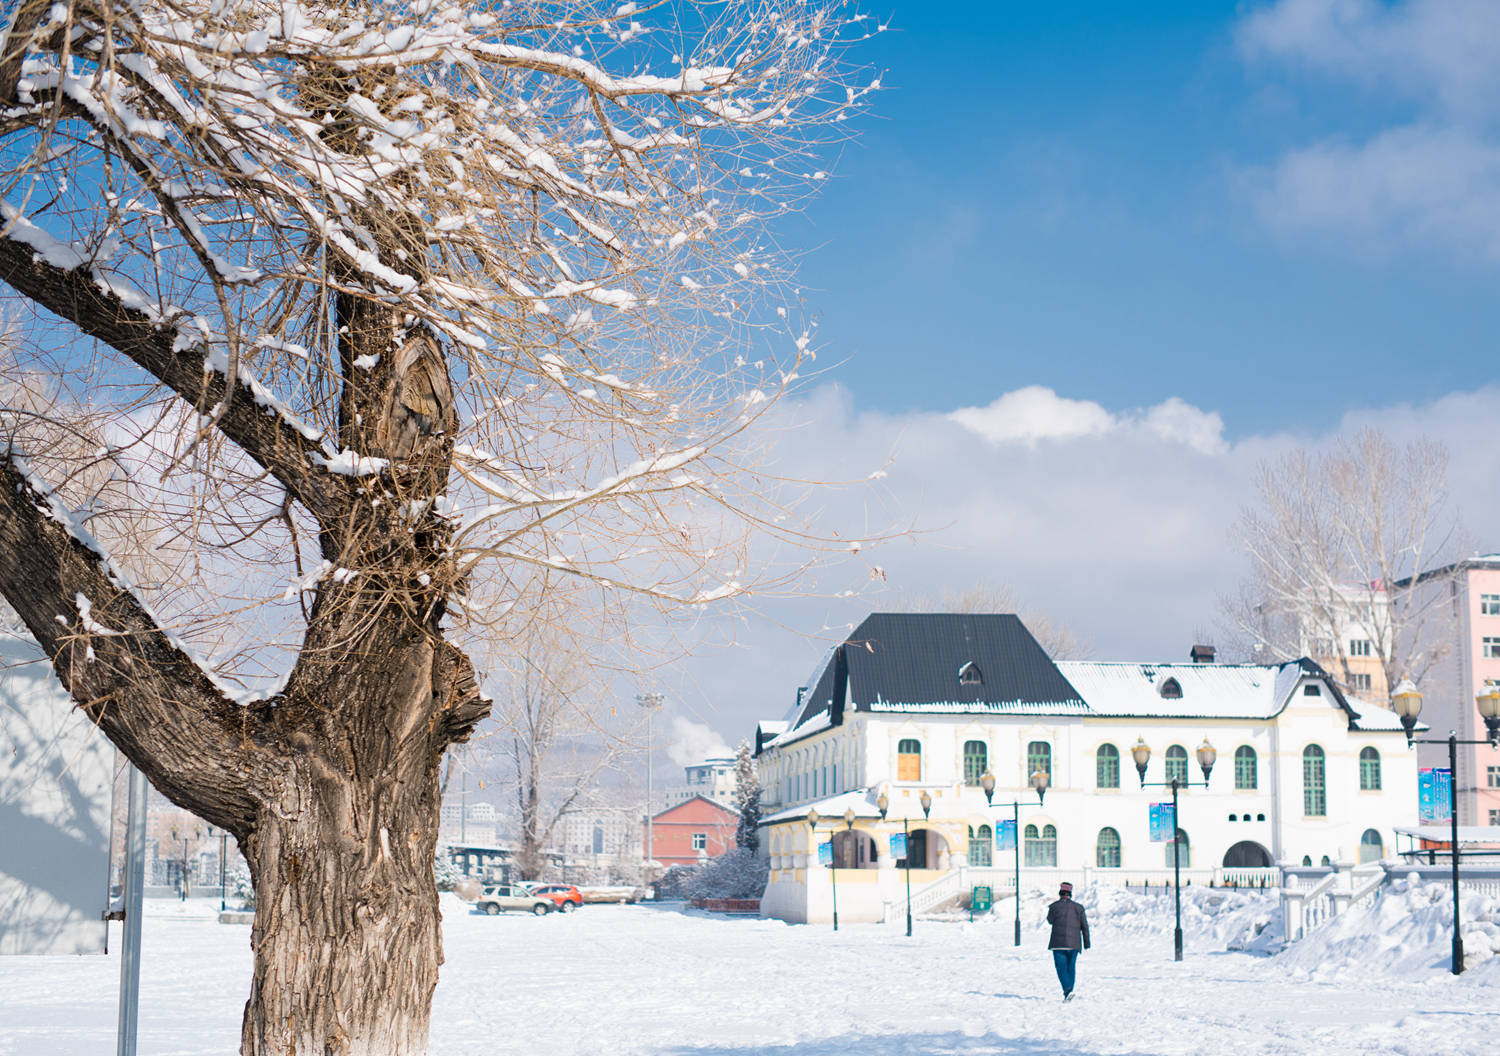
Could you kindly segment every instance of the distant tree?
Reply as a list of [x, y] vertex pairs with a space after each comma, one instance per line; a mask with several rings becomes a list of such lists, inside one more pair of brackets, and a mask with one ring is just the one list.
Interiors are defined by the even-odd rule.
[[734, 798], [739, 817], [736, 835], [736, 845], [753, 853], [758, 852], [762, 789], [758, 778], [749, 740], [740, 742], [736, 753]]
[[769, 860], [746, 847], [735, 847], [722, 854], [688, 870], [675, 879], [676, 890], [685, 898], [758, 898], [763, 894], [769, 877]]
[[1043, 611], [1025, 605], [1011, 587], [998, 584], [978, 584], [960, 591], [945, 591], [939, 596], [901, 597], [895, 606], [899, 611], [920, 612], [1015, 614], [1052, 659], [1087, 659], [1092, 653], [1092, 647], [1066, 625], [1055, 622]]
[[1419, 683], [1428, 669], [1446, 653], [1444, 607], [1435, 601], [1416, 603], [1397, 584], [1440, 563], [1456, 544], [1459, 524], [1447, 501], [1447, 452], [1441, 444], [1423, 438], [1398, 447], [1378, 429], [1368, 428], [1341, 439], [1325, 454], [1300, 449], [1260, 465], [1256, 486], [1257, 502], [1242, 511], [1234, 536], [1250, 560], [1249, 578], [1224, 607], [1238, 636], [1249, 641], [1252, 655], [1285, 658], [1321, 654], [1336, 679], [1351, 685], [1350, 641], [1365, 641], [1383, 673], [1387, 690], [1408, 677]]

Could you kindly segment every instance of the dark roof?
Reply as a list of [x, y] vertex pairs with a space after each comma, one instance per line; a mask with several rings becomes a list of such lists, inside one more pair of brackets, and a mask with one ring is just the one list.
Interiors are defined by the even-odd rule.
[[[964, 712], [1008, 712], [1085, 710], [1080, 697], [1015, 614], [872, 613], [830, 656], [791, 722], [791, 732], [823, 714], [841, 717], [842, 710], [938, 710]], [[970, 662], [978, 668], [982, 680], [975, 685], [961, 682], [960, 671]], [[847, 681], [843, 702], [836, 699], [840, 681]], [[848, 677], [840, 679], [840, 650]]]
[[1458, 572], [1470, 569], [1491, 569], [1500, 568], [1500, 554], [1488, 554], [1470, 557], [1447, 565], [1422, 572], [1416, 575], [1397, 580], [1393, 584], [1398, 588], [1407, 588], [1415, 584], [1452, 575]]

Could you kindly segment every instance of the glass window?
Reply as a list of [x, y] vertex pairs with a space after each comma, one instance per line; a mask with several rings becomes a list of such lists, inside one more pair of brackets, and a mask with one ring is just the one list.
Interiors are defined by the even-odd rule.
[[1182, 690], [1179, 682], [1174, 678], [1169, 677], [1161, 684], [1159, 692], [1161, 697], [1165, 699], [1180, 699], [1182, 696]]
[[1304, 816], [1326, 817], [1325, 752], [1318, 745], [1309, 745], [1303, 753]]
[[1500, 788], [1500, 766], [1487, 766], [1487, 786], [1491, 788]]
[[1310, 856], [1304, 855], [1300, 864], [1305, 867], [1309, 867], [1313, 864]]
[[1118, 749], [1113, 744], [1106, 744], [1099, 747], [1096, 754], [1096, 782], [1098, 788], [1120, 788], [1120, 757]]
[[1378, 831], [1374, 829], [1366, 829], [1361, 837], [1359, 859], [1361, 863], [1377, 861], [1384, 857], [1383, 850], [1383, 840]]
[[920, 742], [915, 739], [901, 739], [898, 743], [897, 766], [897, 781], [921, 781], [921, 749]]
[[1366, 639], [1355, 639], [1350, 641], [1349, 655], [1353, 657], [1367, 657], [1371, 655], [1371, 642]]
[[960, 683], [963, 685], [981, 685], [983, 682], [982, 673], [975, 663], [971, 662], [967, 662], [960, 670]]
[[1237, 748], [1234, 755], [1234, 786], [1236, 790], [1254, 790], [1258, 787], [1257, 754], [1251, 746], [1243, 745]]
[[1368, 691], [1372, 689], [1372, 675], [1368, 673], [1351, 673], [1349, 676], [1348, 686], [1353, 691]]
[[1051, 776], [1051, 750], [1049, 742], [1033, 741], [1028, 743], [1027, 752], [1027, 761], [1025, 778], [1029, 781], [1031, 775], [1039, 770]]
[[963, 749], [963, 764], [964, 784], [971, 786], [978, 786], [981, 778], [987, 769], [987, 747], [984, 741], [970, 740], [965, 742]]
[[698, 832], [692, 834], [692, 848], [695, 850], [702, 850], [706, 849], [706, 833]]
[[1489, 824], [1493, 826], [1500, 826], [1500, 810], [1494, 809], [1488, 810]]
[[1057, 829], [1051, 824], [1046, 824], [1039, 833], [1035, 824], [1028, 824], [1024, 830], [1024, 843], [1025, 865], [1037, 867], [1055, 867], [1057, 859]]
[[1500, 658], [1500, 637], [1493, 637], [1487, 636], [1482, 639], [1483, 655], [1486, 658]]
[[1372, 747], [1366, 747], [1361, 750], [1359, 757], [1359, 786], [1362, 791], [1381, 789], [1381, 764], [1378, 750]]
[[1185, 748], [1179, 745], [1171, 745], [1165, 752], [1165, 781], [1170, 784], [1174, 779], [1184, 786], [1188, 780], [1188, 756]]
[[1121, 847], [1120, 838], [1117, 830], [1111, 827], [1105, 827], [1100, 830], [1096, 843], [1096, 866], [1103, 868], [1119, 868], [1121, 864]]
[[1191, 868], [1191, 855], [1188, 834], [1182, 828], [1176, 828], [1176, 840], [1167, 843], [1166, 848], [1165, 865], [1170, 868], [1179, 863], [1182, 868]]
[[1480, 603], [1481, 615], [1500, 615], [1500, 594], [1480, 594]]
[[985, 867], [993, 865], [993, 831], [989, 825], [980, 825], [977, 830], [970, 828], [970, 838], [968, 854], [968, 865]]

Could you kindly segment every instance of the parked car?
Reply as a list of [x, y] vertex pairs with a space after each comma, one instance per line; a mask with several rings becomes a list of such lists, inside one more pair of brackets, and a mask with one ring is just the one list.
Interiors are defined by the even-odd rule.
[[531, 887], [532, 893], [550, 898], [560, 912], [571, 912], [583, 904], [583, 897], [580, 891], [574, 886], [563, 884], [536, 884]]
[[531, 912], [538, 916], [547, 914], [555, 908], [555, 903], [550, 897], [537, 894], [521, 886], [500, 884], [484, 886], [479, 897], [475, 902], [476, 908], [490, 915], [495, 915], [503, 911], [514, 911]]

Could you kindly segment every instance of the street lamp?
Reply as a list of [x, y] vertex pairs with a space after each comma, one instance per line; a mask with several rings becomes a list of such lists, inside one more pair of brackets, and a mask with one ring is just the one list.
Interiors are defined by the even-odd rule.
[[[1179, 788], [1193, 787], [1193, 782], [1173, 776], [1169, 782], [1145, 782], [1145, 775], [1151, 752], [1143, 737], [1139, 737], [1131, 753], [1140, 778], [1140, 787], [1169, 787], [1172, 792], [1172, 830], [1171, 840], [1173, 852], [1174, 884], [1174, 959], [1181, 962], [1183, 958], [1183, 934], [1181, 924], [1181, 888], [1180, 867], [1181, 848], [1178, 807]], [[1195, 754], [1204, 777], [1201, 787], [1208, 787], [1211, 772], [1217, 757], [1216, 750], [1205, 737]]]
[[652, 756], [652, 718], [655, 711], [662, 707], [662, 695], [658, 693], [648, 693], [636, 696], [637, 704], [646, 711], [647, 726], [646, 749], [646, 774], [647, 778], [646, 799], [646, 845], [645, 886], [649, 894], [654, 876], [654, 846], [652, 788], [653, 775]]
[[[836, 860], [833, 854], [833, 842], [831, 833], [830, 842], [830, 867], [833, 903], [832, 925], [835, 933], [838, 929], [837, 899], [836, 880]], [[812, 841], [813, 855], [816, 856], [818, 848], [816, 832], [816, 827], [822, 816], [815, 809], [810, 807], [807, 813], [807, 821], [809, 825]], [[809, 879], [812, 874], [809, 868]], [[848, 812], [848, 815], [852, 815], [852, 810]]]
[[[1019, 800], [1012, 800], [1014, 835], [1013, 843], [1014, 861], [1015, 899], [1014, 945], [1019, 947], [1021, 943], [1020, 898], [1020, 868], [1021, 864], [1020, 851], [1021, 835], [1019, 827]], [[1031, 786], [1037, 791], [1040, 805], [1049, 782], [1049, 777], [1045, 771], [1038, 769], [1031, 777]], [[981, 776], [980, 785], [986, 797], [988, 807], [993, 807], [993, 795], [997, 780], [988, 770]]]
[[1461, 930], [1459, 880], [1460, 852], [1458, 830], [1456, 749], [1458, 744], [1500, 746], [1500, 690], [1493, 680], [1487, 680], [1482, 691], [1476, 695], [1476, 704], [1486, 726], [1487, 738], [1483, 740], [1460, 740], [1452, 730], [1446, 739], [1414, 738], [1414, 730], [1422, 705], [1422, 696], [1410, 679], [1403, 679], [1391, 697], [1392, 705], [1402, 724], [1409, 747], [1415, 744], [1447, 744], [1449, 752], [1449, 775], [1451, 843], [1451, 868], [1454, 928], [1452, 942], [1452, 975], [1461, 974], [1465, 965]]
[[[225, 893], [226, 875], [227, 830], [219, 829], [217, 833], [221, 843], [219, 858], [220, 870], [221, 914], [227, 909]], [[207, 835], [211, 840], [215, 835], [215, 826], [209, 825], [207, 831]]]

